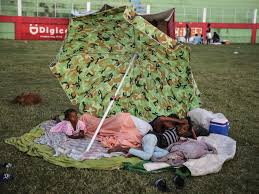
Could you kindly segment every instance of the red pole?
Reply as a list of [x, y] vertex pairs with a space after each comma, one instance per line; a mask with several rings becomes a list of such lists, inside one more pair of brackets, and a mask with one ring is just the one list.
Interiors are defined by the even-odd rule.
[[257, 31], [256, 24], [254, 24], [253, 23], [252, 27], [251, 31], [252, 29], [251, 43], [251, 44], [255, 44], [256, 42], [256, 35]]
[[20, 16], [17, 16], [17, 19], [15, 23], [15, 40], [21, 40], [22, 38], [22, 25], [23, 21], [22, 18], [24, 17]]
[[202, 29], [203, 41], [204, 45], [206, 42], [206, 32], [207, 24], [208, 23], [204, 22], [202, 24]]

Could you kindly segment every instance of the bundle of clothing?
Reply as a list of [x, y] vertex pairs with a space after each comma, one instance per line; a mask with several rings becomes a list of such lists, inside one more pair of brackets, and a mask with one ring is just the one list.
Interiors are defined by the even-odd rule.
[[207, 154], [217, 154], [217, 152], [216, 148], [205, 142], [191, 139], [184, 139], [170, 145], [167, 149], [169, 153], [166, 156], [159, 158], [152, 157], [151, 160], [157, 162], [165, 162], [171, 165], [176, 167], [180, 167], [189, 159], [196, 159], [201, 157]]

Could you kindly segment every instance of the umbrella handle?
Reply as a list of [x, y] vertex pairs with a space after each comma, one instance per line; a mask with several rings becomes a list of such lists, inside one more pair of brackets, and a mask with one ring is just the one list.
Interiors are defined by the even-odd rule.
[[126, 77], [128, 73], [134, 62], [138, 56], [138, 55], [139, 54], [135, 53], [132, 58], [128, 67], [119, 85], [115, 93], [106, 110], [103, 117], [100, 122], [90, 142], [88, 145], [88, 146], [85, 152], [84, 153], [89, 151], [94, 141], [102, 126], [104, 121], [106, 118], [116, 98], [119, 92]]

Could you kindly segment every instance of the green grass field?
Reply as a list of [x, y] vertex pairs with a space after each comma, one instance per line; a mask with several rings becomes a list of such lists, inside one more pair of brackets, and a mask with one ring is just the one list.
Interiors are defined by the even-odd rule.
[[[123, 170], [105, 171], [69, 168], [63, 168], [44, 161], [40, 158], [29, 156], [19, 151], [14, 147], [4, 143], [4, 139], [14, 136], [20, 136], [41, 122], [47, 120], [53, 115], [62, 113], [65, 109], [71, 106], [69, 101], [59, 84], [49, 70], [48, 65], [59, 49], [61, 42], [32, 42], [0, 40], [0, 98], [1, 102], [0, 115], [0, 162], [12, 162], [16, 167], [8, 171], [15, 175], [14, 180], [4, 184], [0, 183], [0, 193], [105, 193], [134, 193], [159, 193], [152, 185], [155, 179], [162, 177], [166, 179], [173, 193], [177, 192], [172, 182], [173, 173], [169, 171], [157, 174], [142, 174]], [[191, 58], [191, 64], [195, 78], [201, 92], [202, 100], [202, 107], [211, 111], [224, 113], [231, 123], [230, 136], [237, 141], [237, 151], [234, 159], [225, 163], [220, 173], [199, 177], [191, 177], [187, 178], [183, 193], [259, 193], [259, 179], [258, 170], [259, 158], [258, 154], [259, 148], [258, 116], [259, 102], [259, 57], [259, 45], [229, 45], [227, 46], [198, 46], [192, 47]], [[22, 107], [8, 102], [24, 91], [31, 91], [40, 93], [43, 98], [43, 104], [31, 107]], [[240, 54], [232, 54], [237, 50]]]

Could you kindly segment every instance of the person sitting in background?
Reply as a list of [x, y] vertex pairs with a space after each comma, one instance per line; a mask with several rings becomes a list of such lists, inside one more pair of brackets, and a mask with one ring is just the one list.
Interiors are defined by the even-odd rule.
[[216, 33], [218, 32], [214, 32], [212, 39], [213, 43], [219, 43], [220, 42], [220, 38], [219, 34]]
[[86, 128], [85, 123], [79, 120], [78, 121], [77, 111], [74, 109], [67, 109], [64, 113], [64, 120], [60, 122], [49, 130], [52, 132], [61, 132], [65, 133], [68, 137], [74, 139], [83, 138], [86, 136], [84, 135]]
[[202, 44], [202, 39], [199, 35], [198, 37], [198, 34], [196, 33], [193, 40], [193, 44], [195, 45]]

